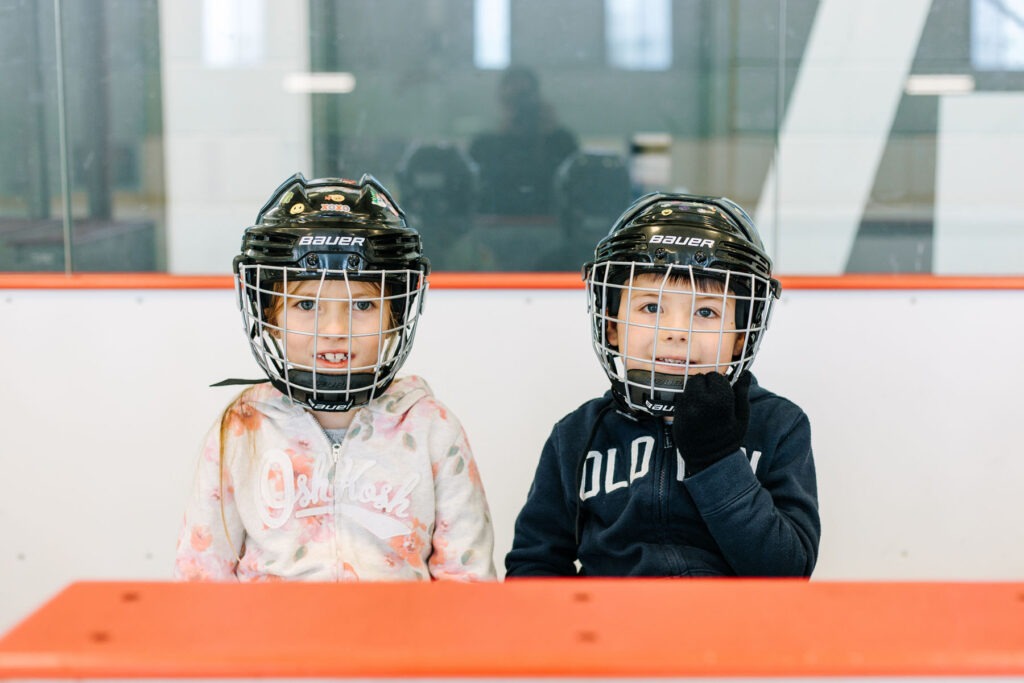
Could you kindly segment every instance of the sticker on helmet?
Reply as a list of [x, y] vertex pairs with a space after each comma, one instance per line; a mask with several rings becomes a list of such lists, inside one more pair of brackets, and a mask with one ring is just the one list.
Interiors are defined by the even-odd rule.
[[331, 203], [321, 203], [321, 211], [331, 211], [336, 212], [351, 213], [351, 208], [345, 204]]
[[330, 194], [325, 196], [325, 199], [330, 202], [345, 202], [345, 197], [341, 194]]
[[688, 246], [713, 248], [715, 244], [714, 240], [695, 237], [691, 237], [671, 235], [662, 235], [652, 235], [648, 242], [652, 244], [674, 244], [680, 246]]
[[370, 191], [371, 202], [376, 205], [389, 211], [394, 215], [399, 215], [397, 211], [386, 198], [382, 196], [375, 190], [371, 186]]
[[290, 214], [297, 214], [302, 212], [306, 209], [303, 203], [297, 203], [291, 207], [289, 211]]
[[365, 243], [365, 238], [361, 237], [330, 235], [308, 235], [300, 237], [299, 245], [328, 246], [334, 246], [361, 245]]

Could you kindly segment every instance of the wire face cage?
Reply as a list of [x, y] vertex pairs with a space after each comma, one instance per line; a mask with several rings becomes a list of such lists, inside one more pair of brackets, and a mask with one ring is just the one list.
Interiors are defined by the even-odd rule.
[[386, 390], [411, 351], [427, 287], [426, 270], [399, 270], [307, 269], [295, 267], [239, 263], [235, 281], [243, 325], [255, 358], [274, 386], [295, 402], [319, 411], [344, 411], [372, 400]]
[[684, 391], [689, 375], [714, 372], [726, 375], [732, 382], [753, 363], [768, 324], [777, 294], [768, 278], [733, 270], [677, 265], [651, 265], [641, 262], [607, 261], [594, 264], [587, 273], [588, 309], [591, 314], [593, 347], [616, 393], [631, 410], [658, 415], [671, 415], [675, 396]]

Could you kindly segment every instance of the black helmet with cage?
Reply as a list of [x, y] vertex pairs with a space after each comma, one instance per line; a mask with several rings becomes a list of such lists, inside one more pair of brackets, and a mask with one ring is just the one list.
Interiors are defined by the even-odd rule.
[[[307, 179], [299, 172], [279, 186], [244, 233], [240, 253], [234, 260], [235, 283], [244, 327], [255, 358], [273, 385], [293, 401], [317, 411], [345, 411], [368, 402], [386, 390], [411, 349], [427, 286], [429, 260], [423, 256], [419, 233], [407, 224], [403, 212], [385, 188], [369, 174], [356, 181], [337, 178]], [[312, 329], [298, 330], [288, 327], [288, 304], [316, 312], [331, 302], [341, 302], [348, 310], [348, 336], [375, 337], [376, 353], [349, 365], [351, 351], [330, 354], [331, 362], [322, 362], [316, 350], [320, 337], [320, 317], [313, 318]], [[380, 319], [371, 333], [352, 333], [352, 312], [356, 304], [375, 298]], [[304, 339], [294, 335], [306, 335], [314, 350], [305, 361], [289, 360], [288, 339]]]
[[[769, 321], [773, 302], [781, 293], [780, 283], [772, 277], [772, 264], [751, 219], [738, 204], [724, 198], [674, 193], [651, 193], [636, 200], [617, 220], [608, 235], [597, 244], [594, 260], [582, 268], [587, 287], [594, 349], [612, 385], [613, 394], [620, 407], [633, 414], [672, 415], [676, 395], [684, 390], [689, 373], [719, 372], [734, 380], [752, 364]], [[721, 300], [722, 310], [735, 309], [734, 325], [723, 316], [717, 329], [696, 330], [692, 311], [687, 328], [672, 328], [663, 323], [660, 311], [648, 327], [656, 334], [676, 331], [690, 341], [694, 334], [717, 334], [718, 352], [713, 362], [692, 363], [688, 344], [685, 360], [671, 361], [683, 367], [669, 368], [665, 359], [658, 356], [658, 341], [645, 357], [627, 356], [618, 328], [626, 322], [620, 311], [620, 302], [632, 300], [640, 292], [647, 292], [659, 302], [666, 293], [689, 293], [691, 303], [710, 291]], [[730, 360], [720, 361], [725, 334], [737, 335], [736, 347], [723, 353]], [[656, 276], [644, 278], [642, 287], [635, 285], [637, 276]], [[616, 328], [610, 341], [609, 329]]]

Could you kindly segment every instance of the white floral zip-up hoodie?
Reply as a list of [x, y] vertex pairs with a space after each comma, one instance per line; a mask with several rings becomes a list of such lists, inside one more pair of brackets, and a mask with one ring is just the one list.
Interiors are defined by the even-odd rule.
[[175, 577], [184, 580], [289, 580], [334, 581], [363, 580], [494, 579], [493, 529], [482, 483], [461, 423], [434, 396], [423, 378], [412, 376], [397, 379], [384, 394], [357, 410], [342, 444], [332, 445], [314, 416], [265, 382], [247, 389], [226, 415], [222, 466], [220, 441], [222, 428], [220, 419], [207, 434], [177, 547]]

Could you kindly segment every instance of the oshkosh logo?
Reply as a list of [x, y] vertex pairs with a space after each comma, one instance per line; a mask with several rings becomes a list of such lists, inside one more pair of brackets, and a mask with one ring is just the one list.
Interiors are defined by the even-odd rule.
[[299, 245], [326, 246], [334, 246], [363, 245], [365, 242], [365, 238], [361, 237], [331, 235], [308, 235], [300, 238]]
[[671, 235], [659, 235], [652, 235], [648, 243], [655, 244], [672, 244], [680, 246], [701, 247], [713, 248], [716, 241], [709, 239], [704, 239], [697, 237], [690, 237]]
[[291, 459], [285, 452], [275, 449], [265, 453], [254, 493], [258, 512], [262, 522], [270, 529], [280, 528], [292, 517], [298, 519], [319, 515], [332, 515], [338, 513], [382, 539], [410, 534], [409, 513], [412, 493], [421, 477], [413, 472], [399, 485], [377, 480], [368, 473], [376, 462], [347, 459], [338, 464], [326, 458], [318, 458], [308, 474], [295, 472]]

